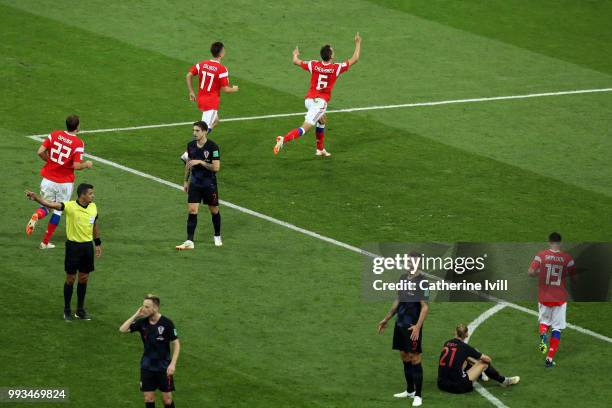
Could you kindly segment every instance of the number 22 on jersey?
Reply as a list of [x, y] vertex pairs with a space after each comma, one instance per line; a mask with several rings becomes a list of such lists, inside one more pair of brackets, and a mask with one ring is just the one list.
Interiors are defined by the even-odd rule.
[[69, 158], [72, 151], [72, 148], [68, 146], [62, 144], [57, 141], [53, 142], [54, 147], [50, 149], [50, 152], [49, 156], [50, 160], [59, 164], [64, 165], [66, 159]]

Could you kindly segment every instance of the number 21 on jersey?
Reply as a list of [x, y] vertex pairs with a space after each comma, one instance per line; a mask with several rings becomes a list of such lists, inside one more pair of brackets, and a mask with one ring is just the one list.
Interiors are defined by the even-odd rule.
[[450, 348], [445, 346], [443, 350], [443, 354], [440, 359], [439, 364], [439, 366], [446, 366], [446, 359], [450, 351], [450, 360], [449, 358], [448, 366], [452, 366], [457, 348], [455, 347], [450, 347]]

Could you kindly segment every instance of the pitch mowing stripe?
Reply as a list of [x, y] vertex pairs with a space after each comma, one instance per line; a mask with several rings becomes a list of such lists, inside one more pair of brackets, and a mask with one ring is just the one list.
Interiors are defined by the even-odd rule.
[[[369, 257], [374, 258], [379, 257], [379, 255], [317, 233], [269, 216], [223, 200], [218, 200], [222, 205], [284, 227], [303, 234]], [[177, 184], [143, 172], [139, 171], [104, 158], [86, 153], [83, 156], [116, 168], [182, 191], [183, 187]], [[490, 295], [474, 292], [489, 300], [533, 315], [538, 316], [536, 311], [497, 298]], [[582, 327], [567, 323], [567, 326], [580, 332], [597, 338], [607, 342], [612, 343], [612, 338], [603, 335]], [[33, 140], [41, 142], [47, 135], [32, 135], [27, 137]], [[430, 278], [439, 280], [442, 278], [429, 274], [424, 274]]]
[[[612, 92], [612, 88], [601, 88], [597, 89], [589, 89], [538, 93], [518, 95], [487, 97], [481, 97], [465, 99], [424, 102], [389, 105], [384, 105], [363, 107], [328, 110], [327, 113], [346, 113], [366, 111], [433, 106], [456, 104], [486, 102], [504, 100], [522, 99], [568, 95], [593, 93]], [[126, 127], [88, 130], [79, 131], [82, 134], [89, 134], [126, 131], [191, 125], [193, 121], [188, 122], [183, 122]], [[238, 117], [224, 119], [220, 119], [220, 122], [227, 122], [256, 120], [280, 118], [296, 116], [303, 116], [305, 112], [296, 112], [294, 113], [286, 113], [256, 116]], [[33, 136], [46, 136], [46, 134], [32, 135]]]
[[[468, 325], [468, 330], [471, 336], [482, 323], [495, 314], [509, 305], [503, 303], [499, 303], [484, 312]], [[474, 384], [474, 389], [490, 402], [498, 408], [510, 408], [507, 406], [476, 381]], [[469, 341], [470, 337], [466, 338], [466, 343], [470, 342]]]

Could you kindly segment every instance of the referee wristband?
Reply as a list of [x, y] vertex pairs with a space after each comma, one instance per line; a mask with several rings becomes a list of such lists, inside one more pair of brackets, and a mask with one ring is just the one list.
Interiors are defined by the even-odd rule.
[[101, 244], [101, 239], [99, 238], [95, 238], [94, 240], [95, 246], [100, 246]]

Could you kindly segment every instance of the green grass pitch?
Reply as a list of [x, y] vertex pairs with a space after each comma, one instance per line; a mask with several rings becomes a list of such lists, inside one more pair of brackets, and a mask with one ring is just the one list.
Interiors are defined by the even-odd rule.
[[[155, 292], [162, 298], [162, 311], [176, 322], [183, 347], [177, 368], [175, 401], [178, 407], [406, 407], [391, 396], [404, 387], [400, 358], [391, 348], [391, 329], [379, 337], [375, 328], [390, 304], [362, 300], [360, 290], [361, 255], [238, 211], [222, 206], [224, 247], [214, 248], [209, 217], [201, 211], [195, 252], [178, 254], [173, 247], [184, 239], [186, 213], [184, 193], [163, 184], [96, 162], [93, 170], [78, 173], [77, 180], [95, 184], [104, 249], [88, 289], [88, 309], [96, 320], [69, 324], [61, 320], [62, 302], [64, 219], [54, 238], [59, 248], [42, 253], [37, 248], [46, 220], [29, 240], [22, 231], [35, 206], [23, 198], [24, 189], [38, 189], [40, 161], [35, 154], [38, 143], [25, 137], [62, 127], [67, 113], [80, 114], [83, 130], [191, 121], [200, 117], [188, 100], [183, 77], [192, 63], [208, 57], [208, 44], [219, 39], [225, 41], [231, 81], [241, 87], [239, 93], [222, 97], [221, 118], [301, 112], [309, 77], [291, 64], [291, 50], [298, 44], [303, 58], [315, 58], [322, 43], [332, 42], [339, 58], [350, 57], [355, 30], [363, 36], [362, 59], [336, 85], [330, 109], [612, 87], [612, 3], [604, 1], [363, 1], [345, 2], [185, 1], [0, 1], [1, 163], [3, 204], [0, 232], [0, 306], [3, 313], [0, 386], [68, 387], [73, 408], [143, 406], [137, 383], [142, 345], [137, 335], [121, 335], [116, 329], [136, 309], [144, 293]], [[612, 92], [331, 114], [326, 139], [331, 159], [315, 159], [313, 134], [306, 135], [276, 158], [271, 154], [275, 136], [300, 124], [300, 116], [222, 123], [210, 136], [221, 148], [220, 198], [357, 247], [372, 242], [486, 241], [495, 242], [538, 242], [557, 229], [570, 241], [610, 241], [612, 237]], [[522, 383], [510, 389], [487, 385], [486, 389], [508, 407], [542, 407], [609, 406], [612, 344], [570, 329], [564, 332], [555, 370], [545, 371], [537, 350], [536, 317], [506, 308], [481, 325], [470, 341], [492, 357], [503, 374], [521, 375]], [[181, 183], [180, 153], [190, 138], [190, 126], [83, 134], [87, 152], [175, 183]], [[433, 303], [424, 330], [424, 407], [492, 407], [481, 395], [448, 396], [438, 392], [435, 384], [438, 350], [457, 322], [468, 323], [493, 305], [488, 303]], [[611, 304], [570, 303], [568, 321], [611, 337]]]

